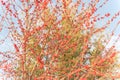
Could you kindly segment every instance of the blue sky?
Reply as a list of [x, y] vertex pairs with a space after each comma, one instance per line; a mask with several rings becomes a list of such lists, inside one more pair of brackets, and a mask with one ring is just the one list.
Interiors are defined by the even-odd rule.
[[[101, 9], [98, 10], [97, 13], [100, 13], [101, 15], [104, 15], [104, 14], [109, 12], [111, 15], [108, 19], [110, 19], [114, 14], [117, 13], [118, 11], [120, 11], [120, 0], [109, 0], [108, 3], [101, 8]], [[111, 23], [110, 28], [108, 29], [108, 32], [111, 32], [112, 30], [116, 25], [118, 21], [120, 21], [120, 17], [118, 17]], [[120, 24], [115, 32], [115, 35], [117, 35], [120, 34]], [[104, 20], [99, 23], [100, 26], [102, 23], [104, 24]], [[99, 0], [102, 1], [102, 0]], [[104, 1], [104, 0], [103, 1]], [[107, 20], [107, 19], [106, 19]]]

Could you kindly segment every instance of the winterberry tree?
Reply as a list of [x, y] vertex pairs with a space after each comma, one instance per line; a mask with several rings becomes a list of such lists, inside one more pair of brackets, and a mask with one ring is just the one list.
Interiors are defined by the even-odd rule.
[[[106, 30], [114, 19], [119, 16], [120, 12], [116, 13], [113, 17], [106, 22], [106, 24], [102, 24], [99, 28], [96, 23], [105, 19], [111, 16], [109, 12], [102, 16], [99, 14], [94, 14], [106, 4], [108, 0], [104, 0], [103, 4], [99, 5], [100, 0], [90, 0], [88, 3], [83, 0], [0, 0], [1, 9], [0, 17], [1, 23], [1, 31], [5, 29], [7, 30], [7, 37], [1, 41], [5, 42], [8, 38], [13, 45], [11, 47], [15, 49], [4, 52], [1, 51], [1, 56], [5, 57], [2, 61], [1, 69], [3, 69], [5, 73], [15, 80], [97, 80], [95, 79], [103, 80], [119, 78], [119, 74], [114, 76], [113, 72], [113, 68], [115, 65], [114, 60], [115, 62], [115, 55], [119, 53], [114, 48], [115, 44], [107, 50], [106, 47], [109, 43], [116, 27], [107, 38], [105, 32]], [[118, 41], [119, 37], [118, 38], [115, 43]]]

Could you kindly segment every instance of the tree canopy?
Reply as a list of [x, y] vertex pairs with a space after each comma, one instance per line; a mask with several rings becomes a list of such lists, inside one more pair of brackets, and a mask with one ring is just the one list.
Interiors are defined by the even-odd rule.
[[[2, 62], [1, 69], [3, 69], [5, 73], [15, 80], [111, 80], [117, 78], [119, 78], [119, 74], [114, 76], [113, 69], [115, 65], [116, 55], [118, 52], [114, 49], [115, 44], [108, 49], [106, 47], [114, 34], [113, 33], [117, 26], [115, 28], [109, 36], [110, 37], [106, 37], [105, 31], [109, 26], [114, 19], [119, 16], [120, 12], [118, 12], [107, 21], [106, 24], [102, 24], [99, 28], [96, 23], [110, 17], [110, 12], [107, 13], [102, 16], [99, 14], [94, 14], [106, 4], [108, 0], [104, 0], [103, 4], [99, 5], [100, 0], [90, 0], [90, 2], [84, 2], [84, 0], [29, 0], [1, 0], [0, 4], [2, 7], [2, 13], [0, 13], [1, 27], [2, 30], [7, 29], [7, 37], [3, 40], [9, 39], [12, 44], [13, 50], [9, 50], [5, 52], [1, 52], [1, 56], [5, 57]], [[118, 38], [115, 43], [118, 41], [119, 37]]]

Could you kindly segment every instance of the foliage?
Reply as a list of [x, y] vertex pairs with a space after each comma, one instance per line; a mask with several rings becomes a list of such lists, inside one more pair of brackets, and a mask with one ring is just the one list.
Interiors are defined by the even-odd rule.
[[[8, 29], [9, 33], [7, 37], [8, 38], [10, 39], [13, 44], [13, 46], [15, 50], [13, 51], [9, 51], [12, 53], [8, 56], [15, 55], [12, 59], [10, 64], [12, 64], [11, 68], [6, 67], [6, 72], [16, 80], [72, 80], [95, 80], [97, 79], [102, 80], [113, 79], [117, 77], [117, 75], [113, 76], [112, 71], [112, 70], [114, 66], [115, 55], [117, 54], [117, 50], [116, 52], [113, 45], [107, 52], [106, 47], [110, 40], [113, 35], [113, 33], [107, 41], [107, 38], [103, 35], [106, 35], [104, 33], [105, 29], [109, 27], [110, 23], [114, 20], [114, 17], [120, 16], [117, 12], [115, 16], [114, 16], [104, 25], [98, 28], [96, 26], [97, 21], [101, 21], [110, 16], [110, 13], [106, 13], [102, 18], [99, 14], [95, 15], [95, 12], [104, 5], [105, 5], [108, 0], [104, 1], [104, 3], [98, 7], [96, 7], [99, 2], [99, 0], [94, 1], [90, 0], [90, 2], [86, 3], [82, 0], [76, 0], [75, 2], [71, 0], [55, 0], [55, 2], [51, 0], [10, 0], [4, 1], [1, 0], [2, 10], [3, 11], [5, 15], [2, 15], [1, 20], [2, 20], [1, 24]], [[4, 23], [8, 23], [7, 27]], [[85, 4], [89, 4], [86, 7]], [[3, 56], [6, 53], [2, 53]], [[8, 64], [8, 61], [4, 62]], [[8, 59], [10, 60], [9, 56]], [[5, 65], [7, 64], [2, 64]]]

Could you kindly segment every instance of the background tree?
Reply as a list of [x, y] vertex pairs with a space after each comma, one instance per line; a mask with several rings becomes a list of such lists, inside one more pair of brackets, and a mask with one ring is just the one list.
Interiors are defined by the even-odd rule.
[[[1, 53], [3, 56], [7, 54], [8, 54], [7, 59], [2, 65], [2, 69], [4, 69], [6, 73], [16, 80], [72, 80], [93, 80], [97, 79], [102, 80], [113, 79], [119, 76], [120, 75], [113, 75], [112, 70], [115, 65], [114, 63], [115, 57], [115, 55], [118, 53], [114, 48], [115, 43], [111, 48], [107, 50], [106, 46], [109, 42], [114, 34], [110, 34], [110, 37], [108, 38], [105, 37], [105, 29], [109, 27], [110, 23], [115, 19], [115, 17], [119, 16], [119, 12], [114, 15], [106, 24], [101, 26], [102, 27], [96, 27], [96, 25], [97, 21], [101, 21], [110, 16], [110, 13], [107, 13], [103, 16], [98, 15], [96, 14], [95, 16], [95, 12], [104, 5], [105, 5], [108, 0], [104, 1], [102, 5], [96, 7], [99, 1], [99, 0], [94, 1], [92, 0], [86, 4], [83, 0], [78, 0], [74, 1], [70, 0], [54, 0], [56, 1], [48, 0], [11, 0], [7, 1], [1, 0], [2, 10], [3, 13], [0, 18], [2, 22], [1, 21], [2, 28], [6, 28], [8, 31], [8, 36], [5, 38], [11, 40], [10, 42], [12, 43], [15, 50]], [[85, 7], [85, 4], [89, 5]], [[112, 32], [117, 28], [115, 26], [115, 28]], [[119, 38], [115, 41], [117, 42]]]

